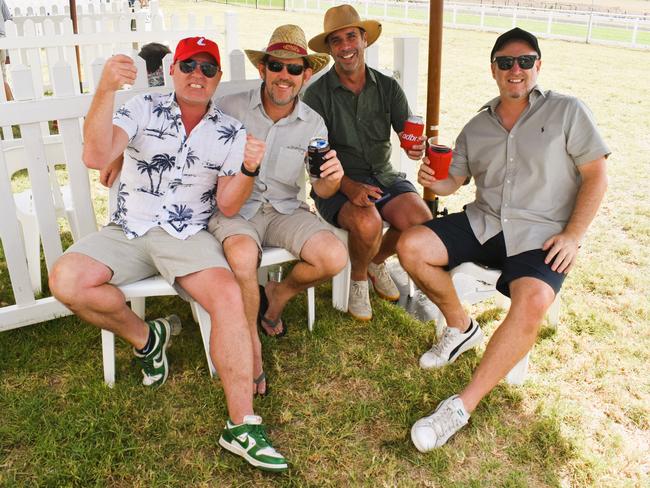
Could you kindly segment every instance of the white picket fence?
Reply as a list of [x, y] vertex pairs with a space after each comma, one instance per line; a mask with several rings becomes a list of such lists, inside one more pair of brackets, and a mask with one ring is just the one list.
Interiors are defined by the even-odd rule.
[[[0, 307], [0, 332], [48, 320], [71, 313], [52, 297], [39, 298], [30, 279], [30, 272], [8, 166], [8, 154], [18, 148], [24, 152], [35, 212], [47, 269], [50, 269], [63, 250], [58, 217], [56, 180], [50, 172], [50, 146], [58, 145], [66, 160], [51, 162], [55, 164], [64, 164], [71, 198], [71, 213], [66, 213], [68, 219], [73, 221], [76, 236], [83, 236], [97, 229], [97, 220], [91, 196], [88, 172], [81, 160], [82, 148], [82, 123], [92, 98], [92, 93], [80, 93], [75, 78], [74, 64], [62, 59], [51, 67], [53, 95], [44, 98], [33, 80], [32, 70], [23, 65], [13, 73], [16, 101], [0, 103], [0, 119], [3, 124], [20, 127], [21, 139], [0, 141], [0, 207], [2, 211], [0, 222], [0, 235], [15, 302]], [[394, 45], [395, 66], [392, 73], [401, 84], [412, 107], [416, 107], [418, 75], [417, 70], [418, 38], [396, 38]], [[220, 84], [217, 96], [233, 93], [259, 86], [260, 79], [244, 80], [244, 53], [238, 50], [230, 53], [226, 62], [231, 66], [237, 67], [233, 72], [241, 76]], [[116, 104], [121, 104], [134, 95], [149, 91], [168, 92], [171, 88], [171, 80], [166, 68], [165, 86], [148, 89], [144, 60], [135, 57], [139, 75], [132, 89], [118, 91]], [[394, 144], [397, 153], [394, 157], [395, 165], [412, 176], [415, 165], [399, 151], [398, 144]], [[104, 60], [94, 60], [90, 71], [91, 85], [95, 86], [100, 76]], [[368, 58], [369, 65], [377, 67], [378, 52], [376, 46], [371, 47]], [[42, 127], [52, 120], [57, 120], [58, 134], [52, 135]], [[168, 66], [171, 60], [169, 55], [163, 62]]]
[[[22, 23], [22, 33], [18, 32], [17, 24], [11, 20], [6, 22], [7, 37], [0, 38], [0, 48], [9, 51], [11, 62], [7, 67], [9, 84], [15, 88], [24, 71], [29, 70], [37, 97], [43, 97], [52, 92], [52, 69], [61, 61], [73, 64], [77, 62], [76, 48], [79, 50], [79, 69], [73, 73], [77, 93], [94, 91], [92, 72], [92, 61], [98, 58], [106, 58], [117, 53], [129, 54], [149, 42], [160, 42], [168, 45], [172, 53], [181, 38], [196, 35], [206, 36], [219, 42], [223, 56], [239, 48], [238, 17], [235, 12], [225, 12], [222, 26], [214, 25], [212, 17], [204, 17], [200, 23], [192, 13], [184, 18], [171, 15], [171, 25], [178, 27], [166, 29], [159, 11], [152, 16], [150, 22], [146, 23], [144, 18], [148, 13], [141, 11], [135, 15], [136, 31], [132, 30], [132, 14], [119, 14], [117, 20], [106, 19], [100, 23], [87, 16], [80, 17], [79, 34], [73, 34], [71, 21], [68, 17], [57, 21], [47, 18], [40, 24], [34, 23], [31, 18]], [[227, 69], [225, 79], [242, 79], [244, 70], [243, 61]], [[14, 136], [3, 118], [2, 132], [4, 139], [10, 139]], [[0, 102], [6, 100], [4, 90], [0, 90]], [[0, 87], [4, 80], [0, 72]]]
[[[510, 5], [467, 4], [444, 1], [444, 27], [452, 28], [498, 32], [503, 32], [517, 25], [534, 33], [539, 37], [650, 50], [650, 18], [645, 15], [615, 14], [604, 12], [533, 8]], [[365, 0], [349, 0], [355, 7], [363, 18], [422, 24], [429, 24], [429, 3], [425, 1]], [[286, 0], [286, 10], [305, 12], [322, 12], [340, 3], [336, 0]]]

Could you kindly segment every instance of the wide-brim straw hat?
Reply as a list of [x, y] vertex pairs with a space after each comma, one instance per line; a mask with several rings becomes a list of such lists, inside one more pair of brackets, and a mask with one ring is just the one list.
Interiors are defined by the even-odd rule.
[[372, 20], [368, 20], [362, 21], [357, 11], [350, 5], [346, 4], [334, 7], [327, 10], [324, 17], [324, 32], [312, 38], [308, 44], [311, 49], [320, 53], [329, 53], [329, 48], [326, 41], [327, 37], [333, 32], [342, 29], [350, 27], [356, 27], [364, 30], [367, 35], [367, 45], [369, 46], [375, 42], [381, 34], [382, 26], [379, 22]]
[[256, 68], [261, 63], [263, 58], [268, 55], [283, 59], [301, 57], [305, 59], [315, 74], [329, 64], [329, 55], [325, 54], [308, 54], [307, 48], [307, 44], [304, 32], [299, 26], [290, 24], [278, 27], [273, 33], [266, 48], [262, 50], [246, 50], [244, 51], [249, 59]]

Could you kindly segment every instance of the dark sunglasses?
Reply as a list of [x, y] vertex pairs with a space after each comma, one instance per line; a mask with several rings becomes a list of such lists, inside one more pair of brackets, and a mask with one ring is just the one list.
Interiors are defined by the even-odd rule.
[[219, 71], [219, 66], [212, 63], [206, 62], [198, 62], [192, 59], [187, 60], [179, 61], [179, 67], [182, 72], [186, 74], [192, 73], [196, 68], [198, 65], [202, 73], [208, 78], [213, 78]]
[[539, 57], [536, 55], [521, 55], [517, 57], [509, 56], [498, 56], [494, 58], [493, 62], [496, 62], [497, 66], [500, 70], [510, 70], [514, 65], [515, 59], [521, 69], [526, 70], [530, 69], [534, 66], [535, 62]]
[[297, 76], [302, 74], [305, 68], [303, 64], [286, 64], [276, 61], [267, 61], [266, 65], [270, 71], [277, 73], [281, 72], [285, 66], [287, 69], [287, 71], [290, 75]]

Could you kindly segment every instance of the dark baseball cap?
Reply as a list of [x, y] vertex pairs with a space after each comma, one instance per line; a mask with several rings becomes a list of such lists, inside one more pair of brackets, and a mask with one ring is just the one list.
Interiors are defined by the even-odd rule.
[[509, 42], [513, 40], [522, 40], [529, 44], [537, 53], [541, 60], [541, 51], [539, 47], [537, 38], [532, 34], [518, 27], [516, 27], [502, 34], [498, 37], [490, 54], [490, 61], [492, 62], [494, 58], [494, 54], [502, 48]]

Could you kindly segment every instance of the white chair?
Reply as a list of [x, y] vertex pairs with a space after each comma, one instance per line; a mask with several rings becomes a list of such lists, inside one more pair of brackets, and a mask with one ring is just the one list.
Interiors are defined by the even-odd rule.
[[[153, 296], [170, 296], [177, 295], [177, 291], [160, 276], [155, 276], [126, 285], [120, 287], [132, 309], [140, 318], [145, 319], [145, 298]], [[190, 300], [190, 305], [194, 319], [199, 325], [209, 370], [212, 377], [217, 373], [210, 357], [210, 336], [211, 322], [209, 314], [195, 300]], [[113, 332], [102, 330], [102, 345], [104, 376], [105, 382], [110, 386], [114, 385], [115, 379], [115, 341]], [[262, 283], [266, 276], [265, 269], [270, 266], [294, 261], [298, 258], [283, 248], [271, 247], [265, 247], [263, 250], [259, 273]], [[308, 330], [312, 332], [315, 319], [315, 294], [313, 286], [307, 290], [308, 302]], [[109, 191], [109, 207], [111, 214], [116, 207], [117, 191], [119, 184], [119, 177]]]
[[[154, 276], [137, 282], [122, 286], [120, 288], [130, 303], [133, 311], [144, 320], [145, 316], [145, 298], [155, 296], [172, 296], [177, 294], [176, 290], [160, 276]], [[210, 335], [211, 323], [209, 315], [199, 304], [191, 299], [190, 304], [194, 319], [199, 325], [205, 353], [210, 373], [213, 378], [216, 374], [216, 370], [210, 358]], [[113, 386], [115, 382], [115, 341], [113, 332], [102, 330], [102, 346], [104, 378], [107, 385]], [[297, 259], [291, 253], [281, 248], [265, 248], [261, 259], [260, 270], [272, 265], [289, 262]], [[315, 301], [314, 288], [308, 289], [308, 329], [312, 332], [315, 316]]]
[[[40, 235], [36, 213], [33, 204], [32, 190], [28, 189], [14, 194], [17, 214], [21, 229], [32, 289], [38, 294], [41, 290], [40, 239]], [[57, 136], [45, 136], [44, 142], [52, 195], [57, 216], [68, 220], [73, 238], [75, 242], [79, 237], [79, 232], [69, 186], [59, 186], [55, 171], [55, 164], [65, 164], [66, 160], [61, 139]], [[3, 148], [8, 174], [10, 178], [17, 172], [27, 168], [27, 157], [24, 145], [20, 139], [3, 143]]]
[[[488, 268], [471, 262], [467, 262], [460, 265], [451, 270], [450, 274], [461, 303], [471, 305], [488, 299], [494, 296], [498, 304], [504, 308], [508, 308], [510, 300], [496, 290], [496, 283], [501, 274], [500, 270]], [[530, 351], [507, 375], [506, 380], [509, 384], [519, 385], [524, 382], [528, 369]], [[550, 326], [556, 329], [559, 322], [560, 294], [558, 294], [547, 313], [547, 319]], [[445, 318], [439, 310], [435, 319], [436, 325], [436, 336], [440, 337], [446, 324]]]

